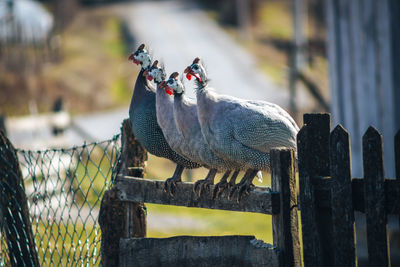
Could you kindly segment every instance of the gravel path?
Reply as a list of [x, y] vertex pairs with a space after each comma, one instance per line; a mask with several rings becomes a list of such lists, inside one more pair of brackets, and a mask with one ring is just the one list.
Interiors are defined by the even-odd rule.
[[[187, 1], [153, 1], [142, 1], [144, 2], [125, 3], [115, 9], [125, 20], [129, 30], [136, 42], [134, 50], [139, 43], [146, 43], [150, 48], [154, 59], [159, 59], [166, 64], [167, 74], [177, 70], [182, 73], [185, 67], [190, 64], [196, 56], [200, 56], [206, 65], [212, 86], [220, 93], [233, 95], [241, 98], [265, 100], [276, 103], [284, 107], [288, 106], [288, 91], [284, 88], [278, 88], [263, 74], [256, 67], [256, 62], [253, 56], [242, 48], [229, 36], [212, 21], [194, 4]], [[186, 82], [188, 95], [194, 97], [193, 89], [193, 82]]]

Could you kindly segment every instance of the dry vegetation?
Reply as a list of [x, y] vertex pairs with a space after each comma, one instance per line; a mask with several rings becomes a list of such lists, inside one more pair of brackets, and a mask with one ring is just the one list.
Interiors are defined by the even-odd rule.
[[47, 57], [38, 64], [36, 57], [35, 64], [27, 62], [23, 71], [9, 69], [5, 64], [1, 64], [0, 85], [2, 89], [0, 93], [0, 112], [9, 115], [18, 115], [28, 113], [29, 101], [33, 100], [37, 104], [39, 112], [49, 111], [54, 101], [60, 96], [65, 100], [67, 109], [73, 113], [79, 113], [115, 107], [128, 104], [131, 95], [130, 84], [130, 77], [136, 77], [136, 68], [132, 68], [127, 59], [127, 53], [124, 41], [121, 22], [118, 18], [111, 15], [101, 8], [92, 8], [85, 10], [80, 10], [61, 35], [53, 37], [49, 43], [53, 48], [51, 57]]

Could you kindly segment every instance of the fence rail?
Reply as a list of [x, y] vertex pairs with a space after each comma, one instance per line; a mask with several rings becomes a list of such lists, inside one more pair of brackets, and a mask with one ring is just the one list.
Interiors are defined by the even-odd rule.
[[128, 176], [119, 176], [115, 186], [118, 192], [118, 198], [122, 201], [139, 202], [159, 204], [192, 207], [249, 212], [254, 212], [266, 214], [279, 214], [279, 192], [272, 192], [264, 188], [256, 187], [250, 194], [243, 197], [240, 203], [228, 199], [228, 192], [223, 192], [219, 198], [215, 199], [210, 198], [208, 193], [213, 192], [214, 186], [210, 186], [205, 193], [200, 196], [193, 194], [193, 183], [178, 183], [175, 189], [174, 196], [172, 197], [164, 191], [164, 181], [147, 180]]

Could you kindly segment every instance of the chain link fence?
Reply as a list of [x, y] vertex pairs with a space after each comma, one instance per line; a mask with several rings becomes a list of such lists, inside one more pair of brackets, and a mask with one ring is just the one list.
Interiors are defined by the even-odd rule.
[[[0, 266], [20, 266], [18, 261], [10, 251], [17, 249], [28, 261], [20, 261], [27, 266], [36, 266], [35, 257], [40, 266], [100, 266], [100, 228], [97, 220], [103, 192], [111, 187], [116, 173], [121, 147], [119, 135], [115, 135], [111, 140], [65, 149], [55, 149], [40, 151], [15, 150], [2, 144], [0, 154], [0, 173], [1, 213]], [[14, 196], [22, 192], [26, 193], [27, 207], [21, 206]], [[10, 160], [8, 156], [11, 151], [18, 159], [20, 167], [10, 165]], [[35, 248], [29, 247], [29, 239], [32, 235]], [[23, 182], [12, 184], [8, 181], [18, 181], [18, 176], [22, 177]], [[28, 210], [28, 218], [24, 218], [24, 209]], [[26, 247], [20, 245], [22, 240]]]

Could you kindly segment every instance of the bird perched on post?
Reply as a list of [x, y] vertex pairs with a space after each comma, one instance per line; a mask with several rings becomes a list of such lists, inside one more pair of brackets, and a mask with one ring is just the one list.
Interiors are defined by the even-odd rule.
[[217, 93], [209, 86], [206, 71], [201, 63], [199, 58], [196, 58], [191, 65], [185, 69], [186, 77], [190, 80], [194, 75], [197, 85], [196, 92], [199, 123], [200, 123], [202, 134], [213, 151], [222, 157], [246, 165], [247, 169], [246, 173], [240, 182], [231, 189], [231, 196], [235, 190], [239, 189], [238, 202], [241, 198], [243, 193], [247, 193], [253, 185], [252, 182], [257, 173], [261, 170], [268, 170], [270, 166], [270, 149], [277, 147], [288, 147], [296, 149], [296, 136], [299, 130], [298, 126], [290, 115], [278, 105], [264, 101], [259, 101], [245, 100], [225, 95], [221, 95]]
[[180, 181], [184, 168], [198, 168], [200, 165], [189, 160], [183, 157], [171, 149], [164, 137], [163, 133], [157, 122], [156, 109], [156, 99], [155, 90], [151, 84], [149, 83], [143, 73], [151, 66], [151, 57], [145, 49], [145, 45], [141, 44], [135, 52], [130, 55], [129, 59], [133, 61], [137, 65], [141, 64], [141, 70], [138, 75], [135, 86], [129, 110], [129, 116], [134, 135], [148, 152], [156, 156], [166, 158], [176, 163], [177, 166], [172, 177], [166, 180], [165, 185], [165, 190], [171, 193], [169, 189], [170, 182]]
[[194, 188], [194, 192], [196, 192], [196, 188], [200, 185], [199, 195], [210, 185], [214, 184], [214, 178], [217, 172], [223, 171], [225, 172], [220, 182], [215, 187], [213, 194], [213, 199], [225, 189], [229, 187], [227, 180], [232, 170], [234, 171], [231, 181], [235, 180], [241, 168], [236, 162], [230, 161], [220, 157], [210, 149], [206, 141], [202, 135], [197, 113], [197, 104], [184, 96], [185, 88], [181, 81], [178, 78], [180, 73], [174, 72], [166, 82], [164, 86], [169, 94], [174, 94], [174, 100], [173, 111], [176, 124], [178, 129], [188, 146], [191, 159], [197, 162], [201, 162], [206, 168], [210, 169], [210, 171], [205, 179], [196, 182]]

